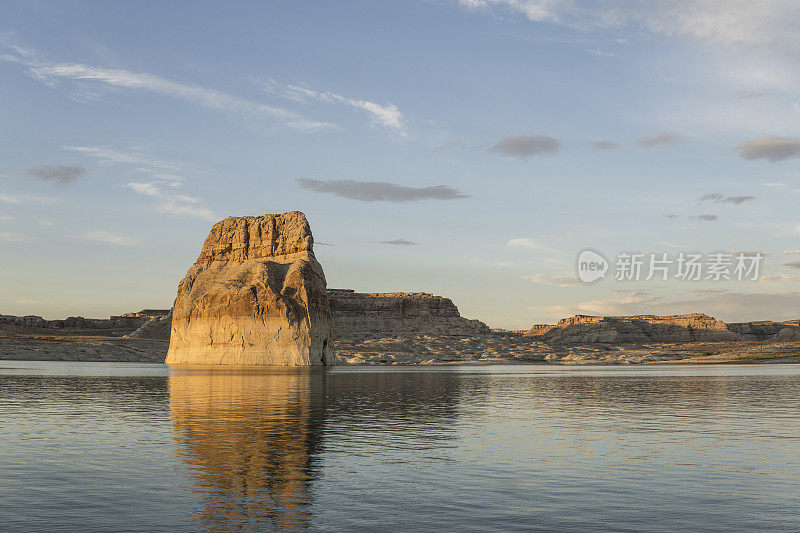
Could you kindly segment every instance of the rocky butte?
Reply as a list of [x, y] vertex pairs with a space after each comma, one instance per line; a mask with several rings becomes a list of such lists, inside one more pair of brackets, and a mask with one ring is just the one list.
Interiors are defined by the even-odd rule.
[[454, 303], [448, 298], [420, 292], [359, 293], [349, 289], [329, 289], [328, 293], [334, 325], [334, 330], [337, 340], [353, 335], [374, 334], [385, 336], [399, 334], [422, 334], [467, 335], [490, 333], [489, 327], [481, 321], [463, 318]]
[[313, 237], [305, 214], [296, 211], [282, 214], [270, 214], [258, 217], [229, 217], [214, 225], [205, 241], [197, 260], [180, 283], [173, 309], [171, 336], [166, 364], [276, 365], [329, 365], [335, 362], [332, 340], [332, 324], [324, 273], [313, 252]]
[[797, 321], [779, 322], [766, 321], [728, 324], [713, 317], [700, 313], [664, 316], [650, 315], [622, 316], [598, 316], [578, 315], [560, 320], [557, 324], [551, 325], [543, 324], [535, 325], [528, 331], [524, 335], [552, 345], [563, 344], [586, 344], [603, 343], [607, 344], [712, 342], [755, 340], [781, 340], [790, 341], [798, 339]]

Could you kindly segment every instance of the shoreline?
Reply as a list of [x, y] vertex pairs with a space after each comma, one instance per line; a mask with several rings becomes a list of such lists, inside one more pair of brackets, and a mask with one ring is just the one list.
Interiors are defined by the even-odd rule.
[[[772, 342], [756, 341], [625, 344], [549, 345], [520, 336], [486, 334], [473, 336], [401, 336], [345, 338], [336, 341], [337, 366], [379, 366], [530, 365], [575, 366], [595, 365], [614, 366], [692, 364], [757, 364], [800, 363], [800, 342]], [[0, 335], [0, 360], [30, 361], [164, 363], [170, 340], [100, 335], [87, 335], [76, 332], [4, 332]]]

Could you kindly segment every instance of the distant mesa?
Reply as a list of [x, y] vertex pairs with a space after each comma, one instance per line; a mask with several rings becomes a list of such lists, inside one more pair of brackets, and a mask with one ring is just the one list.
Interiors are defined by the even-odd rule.
[[333, 328], [337, 340], [360, 334], [379, 334], [383, 335], [412, 334], [469, 335], [490, 333], [490, 327], [478, 320], [472, 320], [461, 317], [458, 309], [450, 299], [422, 292], [359, 293], [349, 289], [329, 289], [328, 293], [333, 321]]
[[21, 316], [5, 315], [0, 315], [0, 325], [4, 325], [36, 329], [84, 331], [91, 330], [113, 336], [122, 335], [136, 329], [153, 320], [163, 318], [170, 313], [170, 310], [158, 310], [146, 309], [141, 311], [112, 316], [106, 319], [85, 318], [80, 316], [54, 320], [47, 320], [40, 316], [34, 315]]
[[764, 321], [760, 322], [726, 323], [713, 317], [700, 313], [664, 316], [650, 315], [622, 316], [601, 316], [579, 315], [562, 319], [556, 324], [541, 324], [535, 325], [523, 334], [549, 344], [567, 344], [576, 345], [600, 343], [616, 344], [637, 343], [666, 343], [773, 340], [790, 340], [799, 332], [798, 321], [780, 322]]
[[276, 365], [293, 366], [329, 365], [335, 362], [332, 339], [332, 325], [324, 272], [313, 252], [313, 237], [305, 214], [296, 211], [282, 214], [270, 214], [258, 217], [229, 217], [214, 225], [207, 237], [197, 260], [180, 283], [173, 310], [171, 336], [166, 364]]

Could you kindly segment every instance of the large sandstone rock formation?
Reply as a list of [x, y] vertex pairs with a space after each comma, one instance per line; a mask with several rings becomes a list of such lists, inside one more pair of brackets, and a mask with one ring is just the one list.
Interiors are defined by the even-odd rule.
[[337, 340], [354, 335], [370, 334], [383, 336], [394, 335], [412, 335], [427, 334], [460, 336], [489, 333], [489, 326], [478, 320], [471, 320], [461, 317], [458, 309], [450, 299], [426, 293], [360, 293], [347, 289], [330, 289], [328, 293]]
[[305, 214], [298, 212], [256, 217], [230, 217], [214, 225], [197, 260], [180, 283], [173, 310], [171, 337], [166, 364], [281, 365], [328, 365], [334, 363], [330, 312], [323, 269], [313, 255], [313, 238]]
[[704, 341], [727, 341], [742, 340], [741, 334], [729, 329], [726, 323], [701, 313], [666, 316], [646, 315], [610, 317], [578, 315], [560, 320], [556, 325], [536, 325], [525, 334], [550, 344], [639, 343], [660, 343]]

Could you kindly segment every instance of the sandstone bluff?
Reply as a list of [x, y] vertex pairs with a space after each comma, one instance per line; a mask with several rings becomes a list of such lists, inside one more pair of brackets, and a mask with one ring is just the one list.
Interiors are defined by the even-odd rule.
[[306, 216], [301, 211], [257, 217], [229, 217], [214, 225], [207, 237], [197, 260], [180, 283], [173, 309], [171, 337], [166, 364], [277, 365], [329, 365], [335, 362], [332, 339], [332, 323], [324, 273], [313, 252], [313, 238]]
[[727, 323], [702, 313], [664, 316], [650, 315], [622, 316], [601, 316], [579, 315], [562, 319], [556, 324], [543, 324], [535, 325], [523, 335], [553, 345], [617, 344], [650, 343], [654, 342], [667, 343], [783, 340], [788, 341], [800, 338], [798, 327], [799, 321], [774, 322], [770, 321], [735, 323]]

